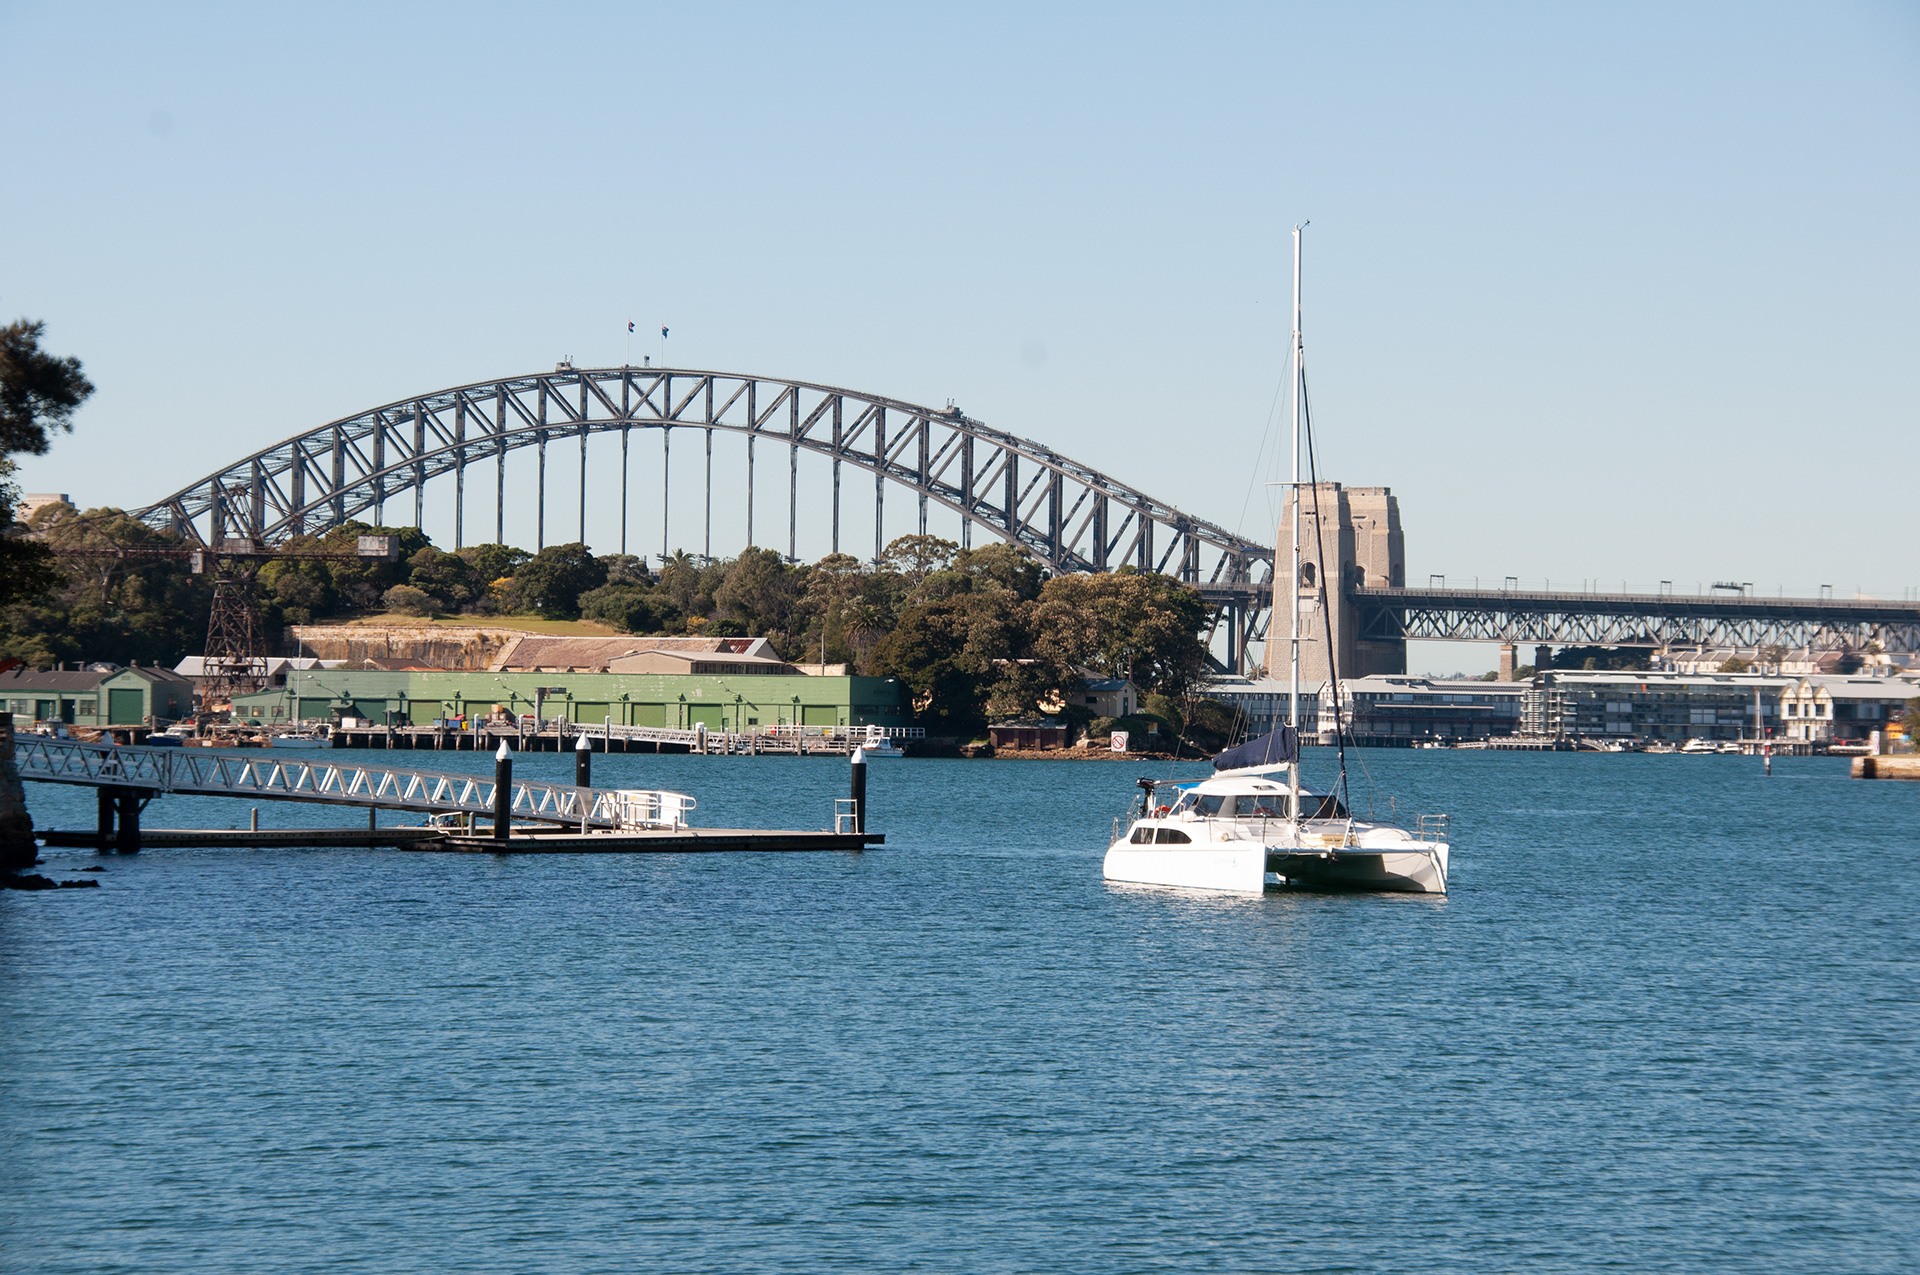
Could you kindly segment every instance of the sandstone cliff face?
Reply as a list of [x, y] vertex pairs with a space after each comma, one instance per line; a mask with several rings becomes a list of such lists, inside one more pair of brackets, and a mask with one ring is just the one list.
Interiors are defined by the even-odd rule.
[[433, 667], [460, 670], [485, 670], [504, 649], [526, 635], [523, 631], [482, 627], [362, 625], [314, 625], [293, 627], [292, 632], [302, 654], [326, 660], [402, 659]]
[[11, 713], [0, 712], [0, 870], [14, 870], [32, 867], [37, 857], [31, 817], [27, 808], [24, 790], [14, 759], [14, 727]]

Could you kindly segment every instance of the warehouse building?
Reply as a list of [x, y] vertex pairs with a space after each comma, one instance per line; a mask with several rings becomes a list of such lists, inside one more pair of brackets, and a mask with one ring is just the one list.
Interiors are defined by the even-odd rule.
[[1475, 741], [1517, 734], [1527, 688], [1524, 684], [1429, 678], [1404, 675], [1379, 675], [1344, 681], [1339, 688], [1342, 713], [1351, 739], [1362, 745], [1408, 746], [1417, 741]]
[[[437, 720], [490, 716], [497, 708], [513, 716], [587, 724], [743, 731], [790, 725], [826, 727], [907, 726], [900, 684], [892, 678], [806, 675], [778, 660], [712, 661], [713, 672], [515, 672], [431, 670], [319, 669], [289, 671], [285, 688], [234, 697], [235, 720], [272, 724], [360, 719], [379, 725], [428, 724]], [[675, 666], [697, 662], [670, 659]]]
[[1522, 732], [1551, 738], [1640, 740], [1644, 742], [1735, 741], [1754, 738], [1756, 726], [1772, 738], [1818, 743], [1859, 742], [1900, 715], [1906, 702], [1920, 696], [1920, 678], [1823, 675], [1684, 674], [1646, 671], [1565, 671], [1536, 675], [1528, 691]]
[[166, 669], [101, 663], [66, 666], [48, 671], [16, 669], [0, 675], [0, 705], [13, 714], [17, 729], [28, 730], [62, 724], [95, 728], [117, 727], [154, 729], [190, 716], [193, 711], [193, 686], [190, 680]]

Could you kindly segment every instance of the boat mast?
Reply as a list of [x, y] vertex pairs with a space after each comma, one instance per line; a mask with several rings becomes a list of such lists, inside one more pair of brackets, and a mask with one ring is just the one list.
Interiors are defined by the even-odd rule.
[[1302, 226], [1296, 226], [1292, 231], [1293, 249], [1291, 363], [1292, 406], [1291, 410], [1292, 444], [1290, 490], [1292, 510], [1290, 588], [1292, 599], [1291, 618], [1289, 724], [1294, 733], [1295, 755], [1289, 767], [1290, 818], [1296, 824], [1300, 821], [1299, 742], [1300, 719], [1301, 531], [1300, 455], [1301, 441], [1301, 384], [1303, 369], [1303, 341], [1301, 327], [1301, 256]]

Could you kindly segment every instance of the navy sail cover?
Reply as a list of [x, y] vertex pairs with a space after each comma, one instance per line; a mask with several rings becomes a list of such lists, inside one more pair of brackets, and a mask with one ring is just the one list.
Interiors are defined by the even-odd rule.
[[1290, 726], [1281, 726], [1277, 730], [1228, 749], [1215, 756], [1212, 763], [1216, 771], [1248, 768], [1297, 761], [1298, 743], [1296, 730]]

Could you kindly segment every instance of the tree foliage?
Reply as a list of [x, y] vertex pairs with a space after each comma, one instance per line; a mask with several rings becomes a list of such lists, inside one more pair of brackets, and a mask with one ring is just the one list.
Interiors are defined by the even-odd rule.
[[46, 453], [52, 432], [70, 430], [72, 414], [95, 388], [84, 375], [78, 358], [54, 356], [39, 347], [44, 324], [22, 319], [0, 328], [0, 608], [12, 603], [46, 598], [58, 587], [61, 578], [48, 547], [19, 535], [14, 520], [20, 491], [12, 478], [17, 471], [12, 455]]
[[[417, 530], [350, 523], [323, 536], [299, 538], [258, 572], [259, 598], [270, 642], [288, 626], [386, 610], [408, 615], [526, 613], [565, 619], [582, 617], [622, 632], [766, 637], [788, 659], [850, 664], [855, 672], [899, 678], [920, 718], [939, 734], [977, 734], [989, 720], [1037, 714], [1084, 674], [1131, 677], [1144, 690], [1179, 697], [1201, 674], [1206, 611], [1195, 591], [1168, 578], [1131, 572], [1048, 578], [1040, 564], [1011, 544], [965, 550], [935, 537], [906, 536], [889, 545], [876, 565], [838, 554], [798, 565], [771, 550], [750, 548], [733, 560], [709, 561], [678, 552], [653, 570], [639, 557], [594, 555], [581, 543], [554, 545], [534, 555], [503, 545], [472, 546], [449, 554]], [[38, 663], [81, 658], [170, 662], [201, 649], [211, 586], [185, 570], [184, 552], [167, 558], [73, 558], [57, 593], [38, 608], [7, 607], [0, 651]], [[183, 546], [117, 510], [93, 511], [84, 517], [58, 506], [37, 517], [33, 534], [42, 546]], [[378, 531], [400, 539], [398, 562], [351, 557], [357, 536]]]
[[188, 572], [181, 542], [116, 510], [98, 509], [81, 514], [61, 503], [37, 511], [30, 528], [43, 548], [90, 551], [83, 556], [57, 557], [58, 576], [53, 588], [0, 609], [0, 652], [42, 667], [56, 661], [91, 659], [170, 664], [203, 645], [211, 599], [211, 580]]
[[592, 555], [585, 543], [574, 542], [549, 546], [536, 553], [515, 571], [508, 596], [515, 608], [553, 619], [577, 619], [580, 614], [580, 599], [583, 594], [604, 584], [607, 577], [606, 568]]
[[70, 431], [72, 414], [94, 390], [77, 358], [56, 356], [41, 349], [40, 340], [44, 332], [44, 323], [22, 319], [0, 328], [0, 455], [46, 453], [52, 431]]
[[1096, 671], [1107, 676], [1130, 678], [1143, 689], [1177, 694], [1191, 687], [1205, 672], [1206, 649], [1200, 635], [1209, 617], [1198, 592], [1168, 577], [1125, 569], [1115, 573], [1063, 575], [1045, 582], [1034, 616], [1037, 653], [1054, 665]]

